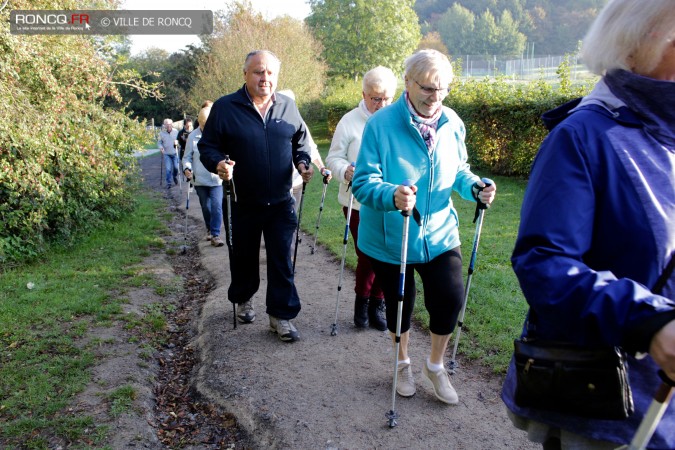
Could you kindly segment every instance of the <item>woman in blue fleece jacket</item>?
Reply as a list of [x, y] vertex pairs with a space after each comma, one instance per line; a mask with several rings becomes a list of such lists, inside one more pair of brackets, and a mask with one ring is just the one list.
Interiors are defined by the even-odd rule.
[[[418, 210], [419, 222], [410, 221], [407, 260], [396, 391], [400, 396], [411, 397], [416, 391], [408, 355], [409, 328], [416, 294], [413, 271], [417, 271], [423, 281], [425, 304], [430, 316], [431, 352], [421, 371], [431, 381], [436, 397], [446, 404], [457, 404], [458, 397], [448, 378], [442, 359], [462, 305], [464, 290], [457, 216], [451, 197], [453, 189], [466, 199], [491, 204], [496, 188], [494, 184], [484, 189], [484, 183], [470, 171], [464, 142], [465, 132], [464, 124], [453, 110], [442, 105], [452, 78], [452, 67], [446, 56], [435, 50], [419, 50], [405, 61], [405, 91], [397, 102], [374, 113], [366, 124], [354, 174], [352, 187], [355, 198], [361, 203], [358, 248], [368, 256], [385, 295], [388, 328], [394, 338], [397, 320], [398, 287], [403, 218], [400, 212]], [[406, 180], [411, 180], [412, 186], [402, 186]]]
[[[513, 361], [509, 368], [502, 395], [513, 423], [546, 448], [611, 448], [630, 442], [660, 382], [657, 371], [660, 367], [671, 379], [675, 377], [675, 278], [671, 273], [659, 294], [651, 291], [675, 254], [675, 3], [671, 0], [612, 0], [606, 5], [585, 37], [581, 57], [593, 72], [602, 76], [591, 94], [546, 114], [544, 119], [550, 131], [535, 160], [522, 208], [520, 230], [511, 260], [530, 308], [523, 335], [534, 333], [544, 340], [568, 341], [585, 347], [620, 346], [626, 351], [635, 412], [626, 420], [601, 420], [519, 406], [515, 400], [516, 378]], [[675, 449], [675, 409], [671, 406], [657, 428], [648, 448]]]

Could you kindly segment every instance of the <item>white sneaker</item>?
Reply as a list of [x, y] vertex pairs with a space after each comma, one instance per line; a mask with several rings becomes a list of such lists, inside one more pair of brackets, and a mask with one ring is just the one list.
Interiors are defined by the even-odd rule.
[[411, 368], [410, 363], [404, 363], [398, 362], [397, 378], [396, 391], [400, 396], [405, 397], [410, 397], [415, 394], [416, 390]]
[[458, 396], [455, 390], [450, 383], [447, 371], [444, 368], [439, 371], [435, 372], [428, 369], [426, 362], [423, 362], [423, 373], [429, 381], [431, 381], [436, 397], [443, 402], [452, 405], [458, 404]]

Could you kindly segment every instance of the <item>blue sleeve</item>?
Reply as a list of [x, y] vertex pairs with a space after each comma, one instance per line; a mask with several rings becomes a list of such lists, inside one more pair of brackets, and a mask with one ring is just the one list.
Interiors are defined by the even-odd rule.
[[473, 184], [481, 178], [471, 172], [468, 160], [468, 155], [465, 142], [465, 128], [463, 123], [457, 116], [457, 119], [460, 123], [459, 129], [457, 135], [458, 159], [459, 160], [458, 167], [453, 189], [458, 192], [463, 199], [477, 202], [473, 195], [472, 188]]
[[[583, 345], [591, 342], [620, 345], [626, 341], [637, 326], [654, 316], [660, 309], [670, 309], [662, 297], [652, 294], [649, 289], [627, 277], [617, 278], [609, 267], [595, 270], [586, 263], [589, 253], [601, 251], [614, 240], [612, 229], [595, 230], [596, 214], [602, 214], [602, 204], [597, 204], [606, 192], [602, 192], [602, 168], [589, 161], [586, 140], [582, 141], [572, 127], [561, 124], [545, 139], [535, 160], [522, 206], [519, 232], [512, 258], [513, 267], [525, 296], [537, 319], [537, 333], [542, 337], [576, 342]], [[597, 241], [606, 242], [605, 247], [597, 247]]]
[[299, 111], [297, 114], [299, 121], [298, 131], [294, 135], [292, 140], [293, 158], [294, 164], [296, 168], [301, 163], [305, 164], [306, 168], [310, 168], [311, 158], [311, 149], [309, 145], [309, 132], [305, 123], [300, 117]]

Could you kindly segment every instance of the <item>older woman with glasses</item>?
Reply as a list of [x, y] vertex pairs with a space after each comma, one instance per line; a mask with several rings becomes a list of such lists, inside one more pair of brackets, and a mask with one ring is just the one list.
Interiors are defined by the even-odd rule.
[[[611, 449], [630, 443], [644, 416], [653, 428], [649, 449], [675, 449], [675, 409], [672, 404], [658, 422], [647, 408], [661, 381], [656, 371], [660, 370], [675, 381], [675, 276], [672, 271], [675, 254], [675, 2], [671, 0], [611, 0], [606, 4], [584, 38], [581, 57], [590, 70], [601, 77], [590, 94], [545, 113], [543, 119], [550, 133], [542, 144], [534, 162], [522, 206], [519, 231], [511, 261], [529, 307], [522, 334], [528, 340], [565, 342], [585, 349], [621, 347], [625, 352], [634, 410], [626, 419], [606, 420], [607, 414], [617, 414], [615, 409], [591, 416], [590, 408], [564, 408], [553, 395], [538, 395], [542, 402], [523, 401], [523, 379], [512, 360], [504, 384], [502, 396], [514, 426], [527, 431], [529, 440], [542, 444], [543, 449]], [[556, 375], [553, 390], [563, 399], [572, 397], [566, 387], [575, 385]], [[586, 405], [599, 405], [591, 387], [584, 395]], [[611, 386], [604, 379], [584, 386]], [[629, 448], [643, 448], [639, 440]]]
[[[397, 79], [393, 72], [386, 67], [378, 66], [366, 73], [363, 78], [362, 87], [362, 99], [358, 106], [343, 116], [337, 125], [326, 160], [327, 166], [339, 181], [338, 201], [343, 207], [343, 212], [347, 218], [351, 192], [351, 184], [355, 168], [353, 164], [358, 156], [363, 130], [367, 121], [374, 113], [392, 102], [397, 86]], [[359, 328], [372, 327], [383, 332], [387, 327], [384, 312], [384, 295], [368, 259], [358, 248], [359, 202], [352, 199], [352, 207], [349, 226], [354, 242], [357, 258], [355, 293], [354, 325]]]
[[458, 396], [445, 370], [443, 358], [463, 302], [464, 290], [457, 214], [450, 194], [456, 190], [464, 199], [489, 205], [494, 199], [496, 188], [494, 184], [487, 187], [469, 168], [464, 140], [465, 132], [464, 124], [454, 111], [442, 104], [453, 76], [452, 67], [447, 57], [437, 50], [419, 50], [405, 61], [405, 91], [396, 103], [373, 116], [365, 126], [352, 186], [355, 197], [361, 202], [359, 233], [359, 249], [368, 256], [385, 295], [388, 328], [395, 342], [403, 221], [402, 211], [415, 211], [416, 221], [410, 221], [407, 244], [407, 260], [398, 362], [396, 392], [403, 397], [411, 397], [416, 391], [408, 350], [409, 332], [416, 294], [414, 271], [419, 274], [423, 285], [425, 306], [430, 318], [431, 347], [429, 356], [422, 365], [422, 372], [431, 383], [435, 397], [447, 404], [458, 404]]

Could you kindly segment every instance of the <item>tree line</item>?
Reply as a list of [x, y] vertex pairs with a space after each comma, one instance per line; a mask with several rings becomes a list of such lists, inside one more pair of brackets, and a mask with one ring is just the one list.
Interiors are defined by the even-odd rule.
[[456, 60], [468, 55], [507, 55], [562, 54], [574, 52], [590, 23], [607, 0], [570, 0], [563, 2], [545, 0], [309, 0], [311, 14], [303, 21], [282, 17], [268, 21], [254, 11], [248, 0], [243, 0], [230, 5], [228, 10], [216, 12], [215, 32], [211, 35], [201, 37], [201, 46], [191, 46], [172, 54], [159, 49], [150, 49], [140, 55], [130, 56], [123, 44], [119, 49], [122, 66], [142, 74], [144, 82], [157, 84], [164, 95], [164, 99], [149, 97], [132, 87], [120, 89], [122, 101], [107, 101], [110, 106], [123, 106], [133, 115], [160, 123], [163, 118], [193, 117], [204, 100], [213, 100], [240, 87], [243, 82], [242, 71], [243, 56], [253, 48], [266, 48], [275, 52], [283, 61], [279, 89], [294, 89], [300, 103], [316, 100], [334, 85], [344, 79], [358, 80], [363, 73], [377, 65], [385, 65], [400, 74], [404, 59], [418, 48], [435, 48]]
[[547, 0], [417, 0], [415, 9], [426, 33], [438, 32], [450, 55], [521, 55], [525, 52], [541, 55], [559, 55], [575, 51], [589, 26], [607, 0], [567, 0], [563, 1]]

